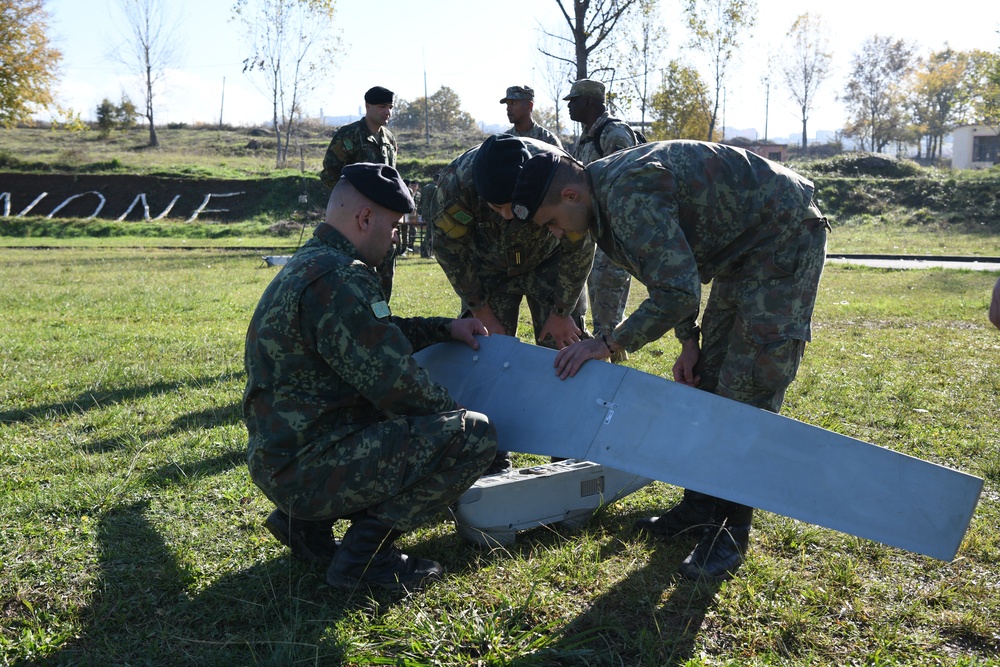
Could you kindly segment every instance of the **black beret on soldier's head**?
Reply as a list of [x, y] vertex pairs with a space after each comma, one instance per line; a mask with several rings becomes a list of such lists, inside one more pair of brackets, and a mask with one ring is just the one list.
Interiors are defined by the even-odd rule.
[[399, 174], [394, 168], [384, 164], [366, 163], [355, 163], [343, 167], [341, 178], [345, 179], [364, 196], [376, 204], [392, 211], [404, 214], [412, 212], [414, 208], [414, 203], [408, 188]]
[[498, 134], [490, 137], [481, 145], [474, 159], [473, 172], [473, 182], [479, 196], [486, 202], [496, 204], [505, 204], [511, 201], [511, 197], [517, 177], [522, 165], [530, 159], [531, 154], [520, 139], [506, 134]]
[[517, 220], [524, 221], [531, 220], [542, 203], [560, 164], [560, 158], [557, 154], [545, 152], [534, 156], [524, 164], [517, 177], [511, 200], [513, 214]]
[[386, 88], [380, 86], [376, 86], [369, 89], [365, 94], [364, 98], [366, 103], [375, 105], [386, 104], [394, 104], [394, 93]]

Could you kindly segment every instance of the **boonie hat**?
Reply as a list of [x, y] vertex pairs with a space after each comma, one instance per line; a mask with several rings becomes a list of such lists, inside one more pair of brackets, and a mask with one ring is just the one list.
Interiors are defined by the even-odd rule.
[[414, 203], [408, 188], [399, 174], [394, 168], [384, 164], [368, 163], [354, 163], [344, 167], [340, 178], [345, 179], [363, 195], [376, 204], [392, 211], [405, 214], [413, 211]]
[[533, 100], [534, 92], [532, 88], [527, 86], [513, 86], [508, 88], [507, 87], [505, 97], [499, 101], [502, 104], [508, 101], [525, 99], [528, 100]]
[[605, 86], [602, 82], [586, 78], [575, 81], [572, 85], [569, 94], [562, 99], [569, 100], [578, 97], [594, 97], [602, 100], [605, 99]]

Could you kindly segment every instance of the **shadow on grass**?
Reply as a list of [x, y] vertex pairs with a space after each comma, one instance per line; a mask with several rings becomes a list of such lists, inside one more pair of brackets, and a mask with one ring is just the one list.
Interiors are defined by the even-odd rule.
[[200, 387], [231, 382], [234, 378], [234, 373], [222, 373], [218, 375], [171, 382], [157, 382], [145, 385], [100, 392], [86, 391], [69, 400], [41, 405], [28, 409], [0, 410], [0, 423], [30, 422], [34, 420], [50, 418], [53, 413], [58, 414], [84, 413], [90, 410], [101, 409], [107, 404], [113, 404], [129, 400], [135, 400], [146, 397], [174, 392], [187, 387]]
[[320, 576], [287, 557], [266, 561], [247, 568], [230, 568], [230, 572], [199, 591], [196, 565], [188, 562], [183, 545], [169, 547], [149, 520], [147, 500], [118, 507], [103, 516], [98, 527], [99, 568], [90, 605], [80, 616], [83, 625], [75, 640], [47, 659], [48, 664], [262, 665], [317, 664], [341, 664], [348, 644], [331, 630], [342, 617], [362, 604], [383, 606], [363, 596], [347, 597], [330, 593]]
[[146, 443], [166, 438], [177, 432], [187, 431], [208, 430], [217, 427], [237, 425], [242, 422], [239, 403], [227, 406], [217, 406], [187, 413], [175, 418], [168, 429], [150, 429], [140, 433], [119, 434], [95, 440], [89, 440], [81, 449], [89, 454], [100, 454], [134, 447], [136, 438]]
[[[698, 636], [703, 631], [707, 614], [713, 606], [720, 583], [690, 582], [675, 574], [681, 562], [694, 546], [695, 540], [679, 539], [668, 542], [657, 542], [652, 558], [642, 567], [634, 571], [592, 602], [585, 611], [562, 629], [558, 638], [536, 654], [512, 661], [510, 665], [520, 667], [569, 664], [570, 659], [580, 664], [611, 665], [629, 664], [684, 665], [695, 656]], [[602, 550], [601, 559], [606, 560], [621, 550], [621, 542], [615, 538]], [[628, 528], [619, 527], [623, 538], [632, 538]]]
[[164, 487], [184, 480], [197, 479], [202, 479], [223, 474], [235, 468], [243, 468], [246, 464], [246, 448], [240, 448], [227, 451], [215, 456], [184, 464], [172, 462], [151, 471], [144, 476], [145, 482], [153, 486]]

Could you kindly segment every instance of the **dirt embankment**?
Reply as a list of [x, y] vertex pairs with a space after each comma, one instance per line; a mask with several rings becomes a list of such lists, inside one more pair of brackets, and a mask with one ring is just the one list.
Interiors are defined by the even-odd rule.
[[83, 175], [0, 173], [0, 216], [26, 215], [59, 218], [91, 218], [132, 220], [161, 219], [233, 222], [247, 219], [265, 210], [294, 208], [300, 201], [300, 195], [305, 195], [313, 202], [323, 200], [322, 186], [314, 179], [289, 178], [256, 180], [207, 180], [125, 175]]

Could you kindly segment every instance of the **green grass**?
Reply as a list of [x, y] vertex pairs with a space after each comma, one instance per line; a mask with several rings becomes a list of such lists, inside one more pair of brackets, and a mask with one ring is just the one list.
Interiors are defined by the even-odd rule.
[[[0, 259], [0, 313], [0, 594], [0, 664], [313, 665], [609, 665], [998, 665], [1000, 605], [1000, 335], [984, 318], [994, 274], [956, 271], [888, 271], [828, 265], [817, 306], [814, 340], [787, 398], [784, 414], [986, 478], [984, 494], [958, 558], [948, 564], [774, 515], [758, 512], [750, 558], [735, 580], [718, 586], [694, 585], [673, 574], [692, 544], [650, 543], [632, 533], [632, 521], [674, 503], [679, 489], [657, 482], [609, 508], [577, 534], [543, 528], [522, 535], [510, 549], [484, 552], [459, 540], [448, 520], [436, 521], [402, 539], [406, 550], [442, 561], [450, 572], [442, 583], [406, 598], [332, 591], [320, 570], [293, 561], [260, 525], [269, 505], [247, 478], [240, 411], [243, 337], [250, 312], [276, 269], [263, 268], [256, 252], [75, 247], [59, 250], [6, 249]], [[396, 313], [454, 315], [458, 304], [445, 278], [433, 260], [402, 259], [393, 298]], [[632, 355], [630, 366], [665, 375], [678, 348], [670, 336]]]

